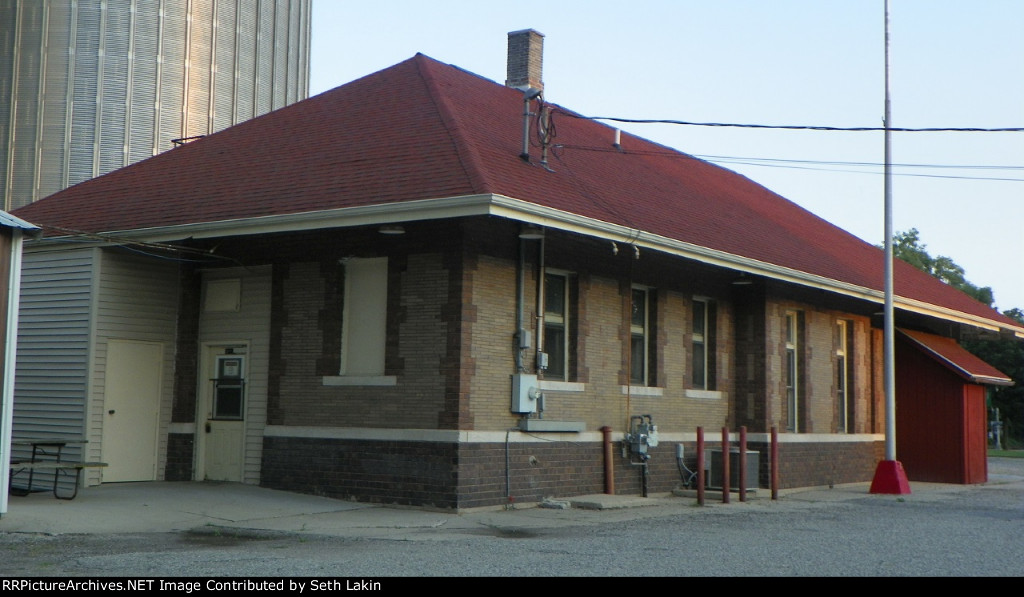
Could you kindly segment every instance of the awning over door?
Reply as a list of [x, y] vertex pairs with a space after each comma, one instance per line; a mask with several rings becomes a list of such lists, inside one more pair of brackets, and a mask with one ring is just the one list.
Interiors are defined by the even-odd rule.
[[956, 340], [913, 330], [900, 329], [899, 332], [926, 353], [966, 380], [979, 384], [1007, 386], [1014, 385], [1013, 380], [1008, 376], [962, 347]]

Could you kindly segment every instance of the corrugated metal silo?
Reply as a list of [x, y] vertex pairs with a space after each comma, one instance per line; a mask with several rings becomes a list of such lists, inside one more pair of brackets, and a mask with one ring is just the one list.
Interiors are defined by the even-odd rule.
[[169, 149], [175, 140], [205, 135], [308, 97], [310, 0], [0, 0], [0, 208], [10, 211], [78, 183]]

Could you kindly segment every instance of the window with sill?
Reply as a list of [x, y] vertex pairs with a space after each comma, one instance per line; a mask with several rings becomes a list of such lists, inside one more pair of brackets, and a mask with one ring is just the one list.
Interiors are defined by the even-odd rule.
[[544, 300], [544, 318], [543, 349], [548, 356], [547, 367], [544, 371], [544, 380], [570, 381], [574, 352], [572, 339], [573, 335], [574, 316], [572, 306], [570, 277], [569, 273], [548, 270], [545, 275]]
[[630, 385], [647, 386], [655, 384], [654, 365], [654, 352], [652, 348], [654, 323], [653, 297], [654, 293], [652, 289], [640, 286], [633, 286], [631, 290], [630, 313], [629, 381]]
[[692, 314], [691, 373], [691, 382], [690, 387], [695, 390], [706, 391], [716, 390], [715, 362], [717, 314], [714, 302], [709, 299], [697, 297], [693, 299]]
[[369, 377], [384, 376], [387, 303], [388, 260], [384, 258], [351, 258], [344, 261], [344, 280], [340, 376]]
[[802, 405], [800, 399], [800, 373], [801, 361], [800, 354], [799, 313], [795, 311], [787, 311], [785, 315], [784, 330], [785, 349], [784, 360], [784, 381], [786, 394], [787, 420], [787, 430], [793, 432], [799, 432], [803, 423], [801, 419], [800, 412]]

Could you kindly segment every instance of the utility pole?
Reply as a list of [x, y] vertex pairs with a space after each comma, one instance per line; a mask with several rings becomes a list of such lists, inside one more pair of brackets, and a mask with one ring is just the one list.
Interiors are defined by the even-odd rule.
[[895, 439], [895, 375], [894, 350], [893, 261], [892, 188], [891, 177], [891, 105], [889, 87], [890, 64], [889, 49], [889, 0], [885, 0], [885, 70], [884, 127], [884, 232], [885, 236], [884, 327], [884, 369], [885, 419], [885, 459], [879, 462], [870, 490], [871, 493], [897, 494], [910, 494], [910, 488], [901, 463], [896, 460]]

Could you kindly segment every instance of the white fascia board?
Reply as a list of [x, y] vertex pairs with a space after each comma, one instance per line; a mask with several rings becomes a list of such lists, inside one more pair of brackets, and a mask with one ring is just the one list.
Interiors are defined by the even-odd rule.
[[[121, 241], [166, 242], [188, 238], [196, 239], [312, 230], [488, 215], [497, 216], [554, 229], [576, 233], [663, 252], [708, 264], [883, 304], [884, 292], [721, 251], [497, 194], [480, 194], [344, 208], [329, 210], [120, 231], [105, 232], [93, 239], [81, 241], [90, 244], [109, 244]], [[1024, 326], [1008, 326], [991, 320], [923, 302], [896, 296], [894, 301], [901, 309], [991, 330], [1010, 329], [1018, 337], [1024, 338]], [[69, 237], [55, 237], [41, 242], [69, 242]]]

